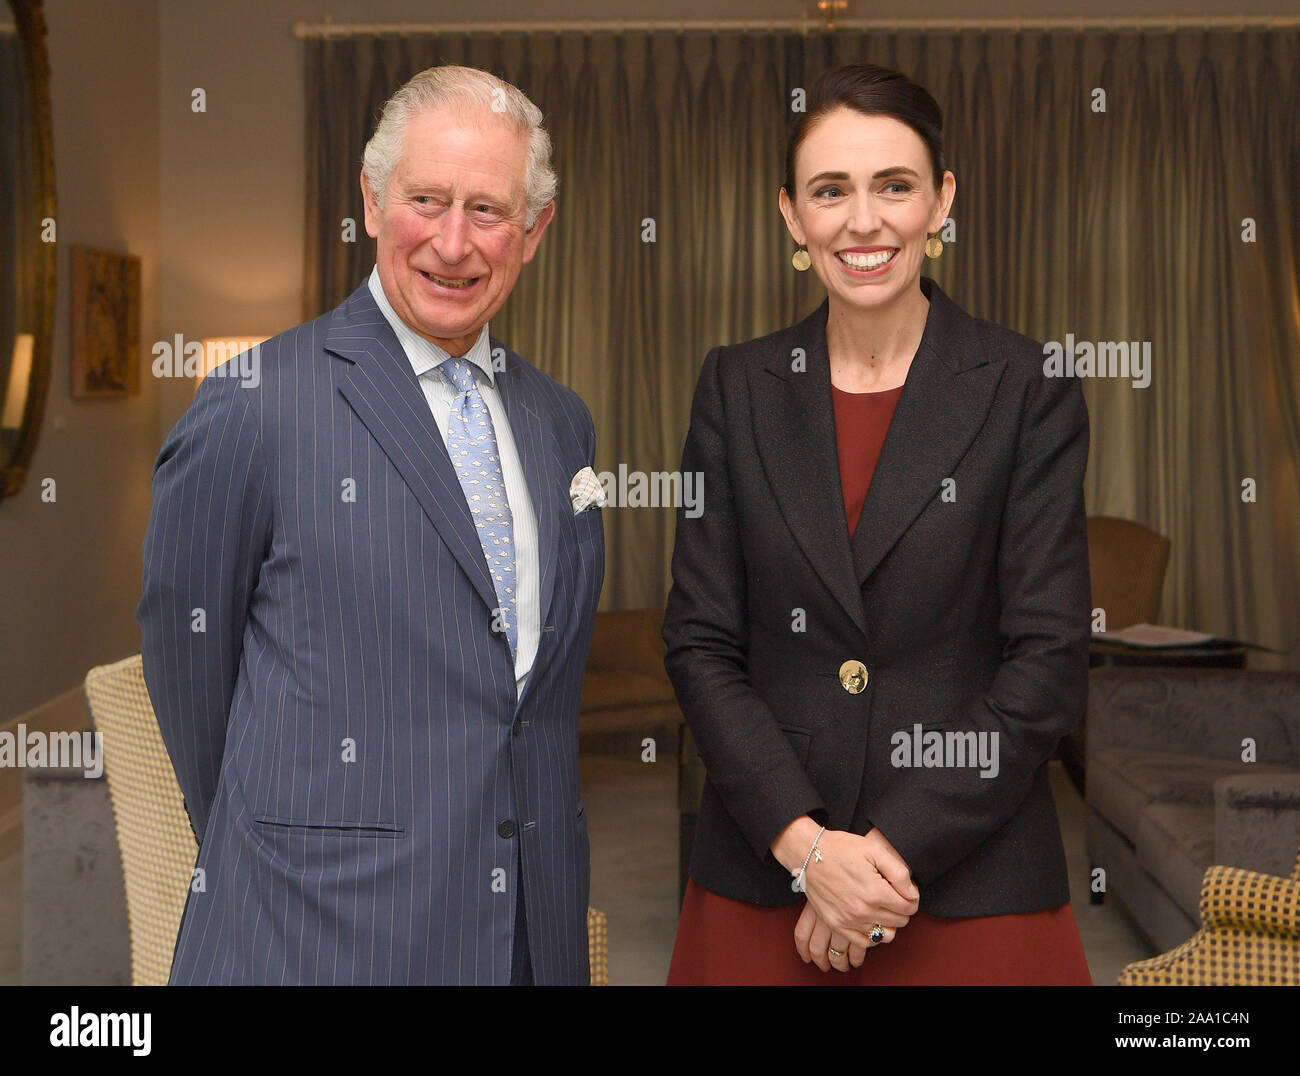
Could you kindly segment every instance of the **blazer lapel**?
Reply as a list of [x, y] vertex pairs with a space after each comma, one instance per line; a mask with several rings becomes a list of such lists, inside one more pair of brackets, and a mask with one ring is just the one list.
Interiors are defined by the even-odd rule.
[[[816, 311], [785, 335], [767, 363], [750, 374], [754, 426], [759, 456], [785, 521], [815, 570], [861, 631], [866, 632], [866, 620], [861, 591], [855, 579], [839, 473], [828, 358], [825, 333], [828, 305], [825, 301]], [[795, 368], [802, 356], [803, 369]]]
[[854, 572], [859, 586], [865, 582], [923, 509], [942, 492], [942, 481], [951, 476], [985, 421], [1005, 365], [1002, 361], [991, 362], [982, 345], [973, 319], [950, 300], [930, 277], [921, 277], [921, 286], [930, 303], [925, 329], [888, 430], [851, 545]]
[[[539, 611], [541, 628], [546, 626], [554, 589], [558, 545], [557, 522], [561, 477], [552, 465], [553, 434], [538, 412], [536, 395], [529, 391], [519, 371], [519, 358], [494, 339], [492, 346], [494, 354], [499, 347], [507, 357], [505, 369], [497, 374], [496, 383], [501, 395], [525, 475], [537, 520], [540, 574], [539, 587]], [[546, 638], [544, 631], [539, 644], [539, 651]]]
[[421, 388], [402, 347], [364, 283], [347, 300], [326, 335], [325, 349], [350, 363], [340, 380], [339, 390], [393, 464], [489, 609], [497, 607], [496, 594], [459, 480]]
[[[787, 526], [824, 583], [863, 632], [867, 629], [862, 587], [925, 506], [942, 493], [942, 480], [950, 476], [978, 433], [989, 411], [1004, 365], [988, 360], [972, 318], [955, 305], [930, 277], [921, 276], [920, 286], [930, 302], [925, 329], [902, 391], [853, 538], [849, 541], [840, 477], [825, 329], [828, 311], [827, 302], [783, 337], [767, 363], [750, 375], [758, 453]], [[792, 368], [801, 351], [807, 364], [802, 372]]]

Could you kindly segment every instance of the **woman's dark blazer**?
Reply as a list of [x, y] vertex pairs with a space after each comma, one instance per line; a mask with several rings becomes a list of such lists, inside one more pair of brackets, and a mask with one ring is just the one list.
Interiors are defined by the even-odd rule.
[[[714, 348], [705, 359], [695, 394], [681, 470], [703, 473], [703, 511], [694, 519], [679, 511], [664, 631], [667, 670], [708, 772], [689, 873], [710, 891], [760, 905], [786, 905], [800, 899], [768, 848], [783, 827], [806, 812], [829, 828], [864, 833], [877, 826], [910, 866], [924, 912], [951, 917], [1025, 912], [1062, 905], [1069, 897], [1064, 855], [1048, 778], [1048, 760], [1085, 709], [1090, 631], [1090, 587], [1083, 487], [1090, 432], [1081, 386], [1075, 379], [1045, 377], [1041, 343], [963, 312], [929, 277], [920, 278], [930, 309], [853, 538], [849, 539], [840, 484], [825, 329], [826, 303], [798, 325], [744, 344]], [[929, 729], [998, 733], [997, 776], [981, 777], [979, 768], [896, 768], [892, 736]], [[841, 683], [840, 666], [850, 659], [866, 666], [866, 687], [854, 695]]]

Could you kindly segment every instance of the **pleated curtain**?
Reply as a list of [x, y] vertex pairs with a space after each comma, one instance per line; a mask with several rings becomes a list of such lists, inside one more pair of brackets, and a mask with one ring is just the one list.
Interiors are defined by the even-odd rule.
[[[442, 62], [486, 68], [521, 87], [545, 112], [560, 180], [557, 216], [491, 332], [586, 399], [596, 421], [598, 472], [677, 470], [697, 371], [709, 347], [762, 335], [800, 319], [825, 297], [814, 273], [795, 274], [776, 201], [795, 92], [831, 64], [864, 60], [900, 69], [929, 89], [944, 111], [947, 164], [957, 178], [952, 241], [925, 270], [965, 310], [1044, 341], [1146, 341], [1152, 350], [1149, 387], [1118, 378], [1085, 378], [1093, 437], [1086, 486], [1089, 514], [1132, 518], [1171, 538], [1160, 621], [1295, 650], [1286, 657], [1251, 659], [1256, 666], [1300, 667], [1300, 169], [1300, 31], [1247, 29], [1143, 32], [1039, 31], [531, 33], [347, 37], [304, 41], [307, 113], [304, 314], [312, 317], [342, 302], [374, 265], [374, 243], [365, 236], [358, 178], [362, 152], [383, 102], [412, 73]], [[620, 508], [606, 512], [607, 568], [602, 609], [661, 606], [667, 592], [675, 517], [671, 508]]]

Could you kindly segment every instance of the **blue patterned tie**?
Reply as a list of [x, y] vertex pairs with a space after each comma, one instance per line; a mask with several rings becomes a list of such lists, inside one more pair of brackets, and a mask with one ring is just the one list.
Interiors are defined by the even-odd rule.
[[438, 368], [459, 393], [451, 407], [447, 446], [474, 522], [494, 586], [512, 655], [517, 652], [517, 603], [512, 516], [506, 493], [498, 446], [491, 416], [478, 388], [469, 362], [461, 358], [448, 358]]

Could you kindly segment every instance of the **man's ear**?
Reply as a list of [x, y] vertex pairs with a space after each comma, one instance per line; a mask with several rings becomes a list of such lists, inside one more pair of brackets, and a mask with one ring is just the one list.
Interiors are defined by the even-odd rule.
[[556, 209], [555, 203], [552, 199], [541, 211], [531, 227], [524, 232], [524, 241], [523, 262], [528, 263], [533, 259], [540, 243], [541, 236], [554, 217]]
[[371, 190], [366, 176], [363, 169], [360, 175], [360, 183], [363, 199], [365, 225], [367, 233], [371, 238], [377, 238], [379, 233], [380, 217], [380, 212], [377, 200]]

